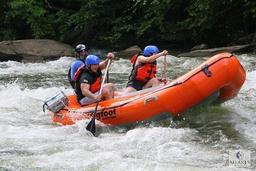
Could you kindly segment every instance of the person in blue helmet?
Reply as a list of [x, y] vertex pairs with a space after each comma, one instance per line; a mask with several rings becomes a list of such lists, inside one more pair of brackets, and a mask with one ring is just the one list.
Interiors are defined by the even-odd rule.
[[76, 81], [75, 75], [78, 75], [75, 73], [80, 72], [77, 70], [85, 65], [85, 59], [88, 54], [88, 48], [83, 44], [78, 44], [75, 48], [75, 55], [77, 59], [73, 62], [72, 62], [68, 72], [68, 79], [73, 89], [75, 89], [75, 79]]
[[156, 59], [162, 56], [164, 56], [168, 54], [168, 50], [162, 50], [164, 51], [160, 52], [158, 47], [154, 45], [149, 45], [144, 48], [143, 52], [132, 57], [131, 62], [133, 66], [132, 70], [130, 74], [126, 89], [125, 88], [124, 93], [127, 93], [144, 89], [160, 85], [160, 81], [157, 77], [156, 79], [156, 75], [157, 67], [156, 69], [157, 64]]
[[95, 102], [99, 100], [103, 100], [112, 99], [114, 95], [114, 88], [115, 90], [114, 84], [110, 83], [107, 83], [103, 85], [102, 92], [103, 93], [99, 94], [99, 91], [101, 87], [102, 77], [102, 73], [101, 71], [106, 68], [108, 61], [108, 60], [112, 60], [114, 58], [114, 54], [113, 53], [108, 53], [107, 58], [107, 59], [101, 62], [100, 61], [99, 57], [95, 55], [88, 55], [86, 58], [85, 63], [86, 61], [86, 65], [83, 70], [83, 71], [78, 78], [77, 78], [75, 91], [77, 95], [78, 102], [82, 105], [87, 105]]

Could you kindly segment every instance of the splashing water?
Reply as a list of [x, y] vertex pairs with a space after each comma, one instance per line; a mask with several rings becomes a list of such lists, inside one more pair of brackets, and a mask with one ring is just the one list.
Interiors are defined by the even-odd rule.
[[[10, 61], [0, 63], [0, 164], [0, 170], [240, 170], [255, 170], [255, 163], [249, 168], [237, 168], [228, 164], [229, 150], [239, 149], [251, 151], [251, 160], [255, 162], [256, 134], [256, 109], [255, 105], [256, 97], [256, 84], [255, 55], [246, 54], [238, 56], [247, 71], [247, 78], [245, 83], [237, 97], [219, 106], [212, 106], [194, 111], [182, 121], [170, 121], [164, 126], [149, 125], [135, 128], [131, 130], [118, 129], [111, 129], [106, 126], [102, 126], [102, 131], [99, 137], [93, 137], [84, 129], [89, 121], [81, 121], [71, 126], [60, 126], [52, 124], [50, 116], [42, 111], [43, 100], [54, 95], [61, 90], [67, 93], [73, 93], [66, 76], [69, 65], [75, 58], [63, 57], [56, 61], [41, 63], [22, 63]], [[170, 55], [167, 59], [168, 65], [168, 78], [173, 79], [185, 73], [205, 60], [201, 58], [176, 58]], [[121, 59], [113, 63], [110, 69], [110, 78], [112, 82], [116, 83], [118, 88], [122, 88], [126, 85], [131, 67], [129, 60]], [[162, 73], [163, 60], [159, 59], [158, 71]]]

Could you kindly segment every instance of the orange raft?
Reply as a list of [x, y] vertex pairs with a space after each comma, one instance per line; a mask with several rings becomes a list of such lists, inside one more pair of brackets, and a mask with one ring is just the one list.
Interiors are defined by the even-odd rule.
[[[244, 69], [235, 56], [229, 53], [221, 53], [212, 57], [202, 64], [189, 72], [168, 84], [143, 90], [141, 91], [131, 93], [124, 96], [117, 97], [113, 99], [100, 102], [98, 108], [95, 118], [105, 124], [114, 125], [126, 125], [133, 124], [155, 120], [160, 120], [169, 117], [176, 117], [195, 106], [202, 103], [210, 100], [212, 102], [223, 102], [236, 96], [244, 82], [245, 81], [246, 73]], [[69, 101], [67, 106], [56, 113], [50, 112], [52, 116], [52, 122], [64, 125], [74, 124], [78, 120], [91, 118], [95, 108], [95, 103], [87, 106], [80, 106], [77, 102], [75, 94], [68, 96]]]

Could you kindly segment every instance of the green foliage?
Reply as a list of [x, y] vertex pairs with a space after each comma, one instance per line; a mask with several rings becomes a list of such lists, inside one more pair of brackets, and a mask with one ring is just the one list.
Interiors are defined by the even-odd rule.
[[52, 35], [54, 35], [53, 31], [51, 27], [51, 24], [49, 20], [52, 16], [47, 16], [47, 10], [42, 7], [42, 3], [40, 1], [32, 0], [27, 0], [23, 1], [19, 0], [14, 0], [10, 2], [10, 8], [9, 15], [14, 19], [20, 24], [24, 23], [24, 27], [25, 25], [29, 26], [32, 32], [32, 36], [35, 38], [41, 38], [45, 36]]
[[207, 43], [211, 45], [219, 45], [227, 43], [245, 35], [255, 32], [256, 28], [256, 1], [248, 0], [224, 0], [220, 1], [210, 0], [129, 0], [127, 1], [121, 0], [36, 0], [4, 0], [0, 2], [1, 11], [0, 16], [1, 21], [0, 26], [0, 40], [14, 39], [37, 38], [46, 38], [58, 40], [72, 44], [83, 42], [92, 46], [105, 47], [126, 47], [133, 44], [138, 44], [142, 46], [148, 43], [165, 44], [179, 44], [179, 46], [190, 46], [196, 43]]
[[[248, 21], [246, 18], [252, 14], [250, 10], [256, 9], [255, 7], [255, 3], [248, 2], [246, 5], [243, 0], [226, 0], [222, 1], [208, 0], [194, 0], [191, 4], [187, 9], [188, 13], [188, 17], [183, 21], [179, 22], [180, 26], [186, 29], [192, 33], [191, 36], [194, 42], [198, 43], [204, 41], [202, 42], [207, 42], [210, 44], [223, 44], [233, 41], [247, 33], [254, 32], [256, 27], [252, 22], [256, 20], [251, 17]], [[252, 26], [253, 30], [248, 28]], [[248, 7], [250, 9], [248, 12]]]
[[245, 5], [246, 9], [244, 12], [244, 16], [247, 17], [251, 17], [255, 19], [256, 17], [256, 1], [248, 0], [244, 0]]

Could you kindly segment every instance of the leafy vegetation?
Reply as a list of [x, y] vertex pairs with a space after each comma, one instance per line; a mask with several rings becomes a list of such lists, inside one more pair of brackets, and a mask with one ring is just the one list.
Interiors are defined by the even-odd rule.
[[130, 45], [137, 44], [142, 46], [149, 43], [153, 43], [158, 44], [175, 47], [189, 47], [199, 43], [206, 43], [212, 46], [218, 46], [227, 44], [231, 42], [236, 42], [238, 38], [244, 37], [250, 34], [248, 41], [252, 37], [256, 30], [256, 1], [248, 0], [224, 0], [220, 1], [210, 0], [115, 0], [89, 0], [85, 1], [81, 0], [4, 0], [0, 2], [1, 11], [0, 16], [1, 21], [0, 26], [0, 40], [24, 39], [33, 38], [45, 38], [57, 40], [72, 44], [83, 42], [95, 47], [106, 48], [117, 48], [126, 47]]

